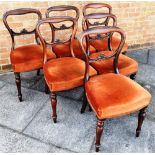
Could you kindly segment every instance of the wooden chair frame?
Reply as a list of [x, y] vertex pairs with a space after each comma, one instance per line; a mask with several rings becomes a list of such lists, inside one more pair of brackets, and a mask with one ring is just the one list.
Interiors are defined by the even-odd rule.
[[[86, 30], [92, 26], [102, 25], [107, 26], [110, 19], [114, 20], [113, 21], [113, 25], [111, 26], [117, 26], [117, 20], [116, 16], [112, 14], [102, 13], [94, 13], [96, 14], [92, 14], [86, 15], [83, 17], [82, 24], [83, 31]], [[108, 38], [108, 48], [110, 52], [112, 49], [111, 45], [110, 42], [111, 44], [112, 32], [110, 35], [108, 34], [103, 37], [99, 34], [97, 34], [95, 38], [92, 38], [88, 35], [86, 38], [87, 44], [89, 44], [89, 42], [96, 40], [100, 40]], [[106, 18], [104, 22], [103, 23], [95, 22], [92, 24], [88, 21], [91, 19], [103, 19]], [[88, 55], [90, 54], [88, 53], [87, 53]], [[89, 53], [89, 50], [88, 51]]]
[[[85, 83], [89, 81], [89, 63], [93, 61], [93, 62], [95, 61], [106, 60], [110, 59], [114, 57], [114, 64], [113, 62], [114, 72], [117, 74], [119, 74], [118, 65], [117, 67], [118, 62], [118, 58], [122, 48], [125, 42], [125, 35], [124, 31], [117, 27], [104, 27], [106, 28], [100, 27], [96, 27], [87, 30], [81, 33], [78, 37], [79, 40], [84, 54], [85, 54], [86, 60], [86, 66], [85, 79]], [[120, 34], [121, 36], [121, 40], [118, 49], [110, 56], [101, 55], [99, 56], [95, 59], [89, 59], [88, 55], [87, 54], [86, 50], [83, 45], [84, 39], [85, 38], [89, 35], [92, 34], [96, 34], [101, 33], [105, 34], [109, 33], [113, 33], [116, 32]], [[97, 117], [96, 134], [96, 142], [95, 144], [96, 148], [96, 152], [98, 152], [100, 148], [100, 142], [103, 131], [103, 128], [105, 119], [100, 119], [96, 116]], [[148, 107], [144, 107], [139, 111], [138, 120], [138, 125], [136, 131], [136, 137], [139, 137], [141, 130], [142, 125], [146, 115], [146, 108]]]
[[[73, 50], [73, 45], [72, 47], [73, 42], [77, 29], [77, 20], [71, 17], [64, 16], [61, 16], [57, 17], [53, 17], [44, 19], [39, 21], [38, 25], [37, 23], [37, 29], [36, 27], [37, 33], [41, 41], [43, 47], [44, 55], [44, 64], [46, 64], [47, 60], [46, 48], [48, 44], [48, 46], [53, 46], [57, 44], [62, 44], [69, 41], [70, 43], [70, 48], [72, 57], [75, 57]], [[40, 26], [44, 24], [48, 24], [47, 23], [51, 25], [54, 30], [52, 31], [57, 31], [62, 29], [61, 26], [58, 28], [57, 28], [52, 24], [56, 23], [60, 23], [65, 21], [69, 21], [73, 22], [73, 25], [69, 27], [65, 26], [64, 25], [63, 28], [64, 30], [64, 26], [67, 29], [72, 28], [72, 34], [70, 39], [64, 42], [57, 41], [56, 42], [54, 37], [52, 41], [52, 42], [47, 43], [43, 38], [40, 32]], [[57, 92], [52, 91], [50, 97], [51, 95], [51, 104], [53, 111], [52, 117], [55, 124], [57, 121], [57, 116], [56, 109], [57, 103], [56, 94]], [[85, 105], [86, 100], [85, 100], [86, 98], [85, 96], [83, 105]], [[47, 83], [46, 86], [48, 89]], [[54, 36], [55, 38], [55, 35]], [[83, 109], [83, 106], [82, 107]], [[82, 112], [82, 109], [81, 110]]]
[[76, 12], [76, 15], [75, 20], [77, 20], [78, 21], [80, 13], [79, 14], [79, 9], [77, 7], [68, 5], [62, 5], [58, 6], [55, 6], [48, 8], [45, 14], [47, 19], [48, 18], [50, 17], [50, 13], [53, 12], [57, 12], [61, 11], [61, 12], [65, 11], [72, 10]]
[[[72, 18], [76, 21], [78, 22], [79, 16], [79, 9], [77, 7], [68, 5], [61, 5], [59, 6], [55, 6], [48, 8], [45, 14], [46, 18], [50, 18], [50, 13], [53, 12], [62, 12], [71, 10], [75, 11], [76, 15], [75, 19], [73, 16]], [[55, 30], [56, 30], [51, 23], [49, 23], [51, 28], [52, 37], [52, 41], [51, 42], [55, 41], [53, 40], [55, 37]], [[60, 30], [70, 29], [68, 28], [67, 28], [63, 23], [60, 28], [62, 29]], [[60, 16], [53, 16], [56, 17], [62, 17]], [[52, 50], [54, 51], [54, 47]], [[55, 53], [56, 55], [56, 52]]]
[[[89, 14], [84, 16], [82, 21], [82, 25], [83, 31], [84, 31], [90, 28], [90, 27], [96, 25], [94, 26], [99, 25], [104, 25], [106, 28], [106, 24], [107, 26], [110, 19], [114, 20], [113, 21], [112, 26], [117, 26], [117, 18], [116, 16], [112, 14], [102, 13], [95, 13], [93, 14]], [[86, 40], [88, 45], [89, 45], [91, 41], [98, 40], [102, 40], [108, 38], [108, 50], [111, 51], [112, 51], [111, 41], [113, 33], [109, 33], [111, 34], [108, 34], [103, 37], [99, 34], [97, 34], [95, 38], [88, 37], [90, 36], [88, 35], [86, 36]], [[91, 19], [102, 19], [105, 18], [107, 19], [102, 23], [101, 24], [99, 23], [95, 25], [96, 24], [92, 24], [88, 21]], [[130, 75], [130, 78], [133, 80], [135, 80], [136, 76], [137, 73], [134, 73]], [[89, 55], [89, 48], [88, 51], [87, 49], [88, 53], [87, 54]]]
[[[4, 24], [8, 30], [10, 34], [12, 41], [11, 53], [15, 48], [15, 36], [25, 35], [30, 34], [35, 34], [35, 39], [38, 45], [39, 43], [38, 37], [36, 33], [36, 28], [35, 28], [31, 31], [26, 30], [25, 28], [20, 31], [21, 32], [16, 32], [11, 29], [7, 21], [7, 19], [9, 16], [18, 15], [30, 14], [31, 13], [36, 14], [38, 16], [38, 20], [42, 19], [42, 16], [39, 10], [34, 9], [30, 8], [22, 8], [18, 9], [12, 10], [6, 12], [3, 16], [3, 20]], [[18, 96], [20, 103], [22, 100], [21, 86], [21, 82], [20, 73], [14, 72], [15, 76], [16, 83], [18, 92]], [[38, 69], [37, 74], [38, 75], [39, 75], [40, 69]]]
[[[83, 13], [83, 17], [87, 16], [88, 15], [92, 15], [99, 14], [94, 12], [90, 14], [87, 14], [87, 9], [91, 9], [89, 8], [96, 9], [103, 8], [107, 8], [108, 12], [107, 10], [108, 13], [105, 14], [112, 14], [112, 6], [108, 4], [104, 3], [90, 3], [84, 6], [82, 11]], [[106, 22], [100, 23], [101, 22], [96, 22], [91, 25], [88, 20], [87, 18], [86, 22], [86, 27], [87, 29], [91, 27], [92, 26], [98, 26], [103, 25], [108, 26], [109, 18], [108, 16], [105, 21]], [[127, 51], [123, 51], [123, 54], [126, 54]], [[108, 41], [108, 47], [109, 49], [109, 45], [110, 43], [108, 39]], [[136, 75], [132, 76], [135, 80], [135, 76]], [[106, 13], [102, 11], [101, 11], [100, 13]]]
[[[112, 8], [109, 4], [103, 3], [90, 3], [86, 5], [83, 7], [82, 13], [83, 11], [83, 16], [87, 15], [86, 11], [88, 11], [86, 10], [91, 8], [94, 9], [103, 8], [107, 8], [108, 9], [108, 13], [111, 14], [112, 12]], [[102, 13], [103, 13], [103, 12], [102, 11]]]

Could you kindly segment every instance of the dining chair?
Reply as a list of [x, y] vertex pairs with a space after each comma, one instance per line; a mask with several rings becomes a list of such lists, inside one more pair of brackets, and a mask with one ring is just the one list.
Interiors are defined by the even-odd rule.
[[[53, 17], [59, 16], [58, 15], [54, 14], [55, 13], [59, 13], [59, 14], [60, 17], [61, 15], [60, 16], [61, 13], [64, 17], [66, 13], [68, 17], [69, 16], [73, 17], [78, 23], [78, 21], [80, 13], [78, 8], [74, 6], [66, 5], [61, 5], [57, 6], [54, 6], [47, 9], [46, 14], [46, 18]], [[67, 43], [57, 45], [52, 48], [55, 53], [57, 57], [62, 57], [71, 56], [71, 50], [70, 52], [69, 42], [65, 42]], [[81, 50], [79, 41], [77, 40], [76, 35], [73, 41], [73, 48], [75, 56], [81, 59], [84, 59], [83, 54], [83, 52]], [[96, 49], [92, 46], [90, 46], [90, 53], [92, 53], [96, 52]], [[53, 28], [52, 31], [52, 38], [54, 38], [55, 32]], [[65, 30], [65, 27], [66, 26], [62, 25], [62, 29], [64, 27]], [[70, 11], [72, 12], [69, 12]]]
[[[118, 60], [118, 67], [121, 75], [122, 74], [127, 76], [131, 76], [129, 77], [134, 80], [136, 78], [136, 74], [138, 71], [138, 63], [133, 59], [121, 53]], [[104, 19], [105, 23], [107, 19], [110, 21], [111, 21], [111, 26], [117, 26], [117, 19], [115, 15], [107, 13], [97, 13], [93, 14], [85, 15], [82, 22], [82, 26], [85, 31], [86, 29], [87, 21], [91, 20], [89, 19], [96, 20], [94, 19], [100, 20]], [[113, 67], [113, 59], [109, 59], [109, 60], [93, 62], [90, 63], [91, 65], [92, 66], [97, 70], [98, 74], [109, 73], [114, 72]], [[106, 40], [110, 40], [108, 41], [111, 42], [111, 40], [115, 34], [111, 33], [107, 34], [95, 34], [87, 35], [86, 39], [87, 41], [88, 46], [93, 42], [97, 40], [98, 41], [101, 43], [102, 43]], [[104, 44], [98, 44], [99, 47], [101, 51], [89, 54], [88, 52], [89, 57], [93, 59], [93, 58], [98, 56], [100, 55], [104, 55], [105, 53], [110, 54], [117, 49], [120, 43], [119, 41], [117, 46], [115, 48], [111, 48], [111, 46], [109, 43], [108, 46], [110, 48], [106, 49], [105, 48]], [[102, 42], [99, 41], [103, 40], [102, 41]], [[120, 42], [120, 39], [119, 40]]]
[[[37, 15], [39, 21], [42, 17], [42, 16], [39, 10], [34, 9], [30, 8], [20, 8], [22, 9], [17, 9], [8, 11], [4, 14], [3, 19], [4, 24], [9, 32], [12, 40], [12, 44], [10, 56], [11, 63], [13, 71], [15, 75], [15, 79], [17, 87], [18, 93], [18, 97], [20, 102], [22, 101], [21, 84], [20, 72], [26, 72], [36, 70], [38, 70], [38, 75], [41, 67], [42, 69], [43, 63], [43, 51], [42, 46], [39, 45], [39, 42], [38, 37], [36, 33], [36, 28], [30, 31], [24, 28], [19, 32], [15, 31], [14, 31], [16, 28], [13, 29], [10, 25], [8, 21], [8, 17], [11, 16], [18, 16], [30, 14], [34, 14]], [[29, 34], [35, 34], [35, 36], [36, 44], [26, 45], [18, 47], [15, 48], [15, 37], [18, 36], [24, 35], [28, 35]], [[56, 57], [54, 53], [52, 51], [48, 50], [47, 59], [51, 59]], [[23, 23], [24, 21], [24, 16], [22, 21]]]
[[[146, 113], [146, 109], [150, 102], [151, 98], [151, 94], [137, 83], [129, 78], [123, 75], [119, 74], [118, 61], [121, 51], [125, 42], [125, 34], [123, 30], [117, 27], [108, 27], [108, 26], [104, 28], [102, 27], [96, 27], [88, 29], [81, 33], [78, 37], [86, 59], [85, 86], [85, 90], [88, 101], [91, 107], [95, 113], [97, 118], [96, 135], [96, 142], [95, 144], [96, 148], [96, 152], [98, 152], [100, 147], [101, 136], [103, 131], [103, 127], [105, 119], [113, 118], [132, 113], [139, 110], [138, 121], [138, 125], [136, 131], [136, 137], [139, 137], [144, 118]], [[119, 47], [114, 51], [110, 54], [105, 53], [104, 55], [99, 55], [95, 58], [91, 58], [87, 57], [86, 50], [83, 45], [84, 43], [84, 38], [89, 35], [94, 34], [107, 34], [110, 33], [116, 33], [121, 36]], [[104, 74], [92, 77], [89, 77], [89, 64], [93, 61], [98, 61], [102, 60], [105, 61], [112, 58], [114, 59], [113, 63], [114, 73]]]
[[[120, 41], [116, 36], [114, 36], [110, 39], [108, 38], [104, 39], [103, 40], [101, 36], [98, 36], [96, 39], [91, 42], [91, 45], [98, 51], [117, 49], [118, 46]], [[86, 4], [83, 8], [83, 17], [87, 16], [88, 15], [94, 15], [98, 12], [99, 13], [103, 13], [112, 14], [112, 8], [109, 4], [101, 3], [89, 3], [91, 4]], [[87, 19], [86, 22], [85, 29], [82, 30], [85, 30], [92, 27], [97, 26], [102, 26], [100, 25], [106, 26], [110, 26], [109, 23], [109, 19], [108, 17], [103, 21], [101, 23], [100, 19], [99, 21], [96, 21], [92, 23], [91, 21], [90, 23], [90, 19]], [[128, 48], [128, 44], [126, 42], [123, 47], [121, 52], [124, 54], [127, 52]]]
[[[77, 27], [77, 20], [71, 17], [64, 16], [58, 17], [54, 17], [43, 19], [38, 22], [36, 30], [39, 37], [40, 38], [44, 53], [44, 63], [43, 67], [44, 77], [49, 89], [51, 93], [50, 97], [51, 99], [51, 104], [53, 113], [52, 116], [54, 123], [58, 122], [57, 121], [57, 115], [56, 111], [57, 101], [57, 97], [56, 92], [72, 89], [81, 86], [83, 86], [84, 82], [85, 65], [85, 61], [75, 57], [73, 49], [73, 41], [76, 33]], [[64, 26], [66, 29], [71, 29], [72, 31], [68, 40], [64, 40], [63, 37], [59, 39], [59, 41], [56, 40], [57, 36], [54, 35], [52, 41], [47, 42], [45, 38], [43, 36], [40, 29], [43, 24], [47, 24], [51, 25], [52, 31], [59, 31], [64, 30]], [[59, 44], [63, 44], [67, 42], [69, 42], [69, 45], [72, 57], [62, 57], [54, 59], [47, 61], [47, 46], [49, 46], [53, 47], [58, 45]], [[96, 70], [92, 67], [90, 65], [89, 72], [90, 76], [96, 75], [97, 74]], [[69, 22], [72, 24], [69, 26], [64, 25], [64, 21], [65, 22]], [[63, 25], [63, 26], [56, 26], [58, 23]]]

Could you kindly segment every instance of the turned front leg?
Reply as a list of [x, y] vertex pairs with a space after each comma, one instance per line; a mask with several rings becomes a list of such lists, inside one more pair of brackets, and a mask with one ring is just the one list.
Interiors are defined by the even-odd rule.
[[95, 144], [96, 148], [96, 152], [99, 152], [100, 146], [100, 142], [103, 131], [104, 124], [104, 120], [98, 119], [97, 120], [96, 133], [96, 143]]
[[136, 130], [136, 137], [139, 137], [141, 130], [142, 125], [146, 115], [146, 108], [148, 107], [146, 107], [144, 108], [139, 111], [138, 120], [138, 126]]
[[15, 71], [14, 76], [15, 74], [15, 80], [18, 92], [18, 96], [20, 103], [22, 101], [22, 97], [21, 88], [21, 82], [20, 73], [16, 73]]
[[57, 115], [56, 111], [57, 103], [57, 97], [55, 93], [51, 93], [51, 104], [53, 113], [52, 116], [54, 123], [58, 122], [57, 121]]

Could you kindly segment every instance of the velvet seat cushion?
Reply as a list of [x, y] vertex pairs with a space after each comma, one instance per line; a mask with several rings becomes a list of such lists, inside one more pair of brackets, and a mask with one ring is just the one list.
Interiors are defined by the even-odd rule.
[[[99, 40], [95, 40], [89, 43], [97, 50], [100, 51], [110, 50], [108, 48], [108, 39], [106, 38], [107, 39]], [[120, 41], [121, 40], [115, 37], [112, 37], [111, 45], [112, 49], [112, 50], [116, 50], [118, 48]], [[128, 50], [128, 45], [126, 42], [123, 47], [121, 52], [124, 52]]]
[[[80, 59], [71, 57], [63, 57], [65, 58], [61, 58], [53, 59], [47, 62], [43, 67], [44, 75], [46, 82], [48, 85], [50, 90], [53, 91], [61, 91], [70, 89], [83, 85], [84, 80], [85, 66], [85, 62]], [[95, 69], [90, 66], [90, 76], [96, 75], [97, 73]]]
[[[119, 55], [118, 63], [118, 67], [120, 74], [126, 75], [130, 75], [137, 72], [138, 70], [138, 63], [134, 60], [122, 54]], [[99, 74], [106, 73], [110, 73], [114, 72], [113, 61], [114, 60], [112, 57], [111, 59], [98, 61], [91, 63], [91, 67], [92, 66], [97, 70]], [[109, 56], [111, 55], [111, 51], [102, 51], [104, 52], [99, 52], [91, 54], [90, 57], [91, 58], [96, 58], [98, 55], [103, 54], [107, 56], [109, 55]]]
[[[41, 45], [36, 45], [32, 44], [34, 45], [30, 45], [22, 46], [17, 48], [12, 51], [11, 52], [10, 56], [12, 67], [15, 73], [16, 72], [22, 72], [29, 71], [37, 69], [42, 68], [43, 64], [43, 49]], [[48, 59], [56, 58], [55, 54], [49, 49], [47, 51], [47, 55]]]
[[[69, 42], [66, 43], [53, 46], [53, 51], [57, 56], [58, 57], [70, 57], [71, 55], [70, 49], [69, 46]], [[77, 58], [84, 59], [83, 53], [81, 47], [81, 46], [78, 40], [76, 39], [74, 39], [73, 44], [73, 49], [74, 53]], [[96, 52], [96, 49], [92, 46], [90, 44], [90, 53], [92, 53]]]
[[150, 93], [147, 91], [137, 83], [134, 81], [123, 75], [111, 73], [103, 75], [104, 74], [90, 78], [90, 79], [85, 85], [85, 87], [87, 98], [92, 108], [96, 114], [99, 119], [102, 119], [115, 117], [127, 114], [141, 109], [148, 105], [150, 103], [151, 97]]

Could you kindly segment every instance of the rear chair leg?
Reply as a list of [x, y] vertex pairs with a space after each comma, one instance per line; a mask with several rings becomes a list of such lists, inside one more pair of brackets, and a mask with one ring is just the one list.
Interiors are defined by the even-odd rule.
[[138, 120], [138, 126], [136, 130], [136, 137], [139, 137], [140, 135], [142, 125], [146, 115], [146, 108], [148, 107], [146, 107], [144, 108], [139, 111]]
[[40, 74], [40, 69], [38, 69], [37, 72], [37, 76], [41, 75]]
[[51, 97], [50, 95], [51, 99], [51, 104], [53, 113], [52, 116], [54, 123], [58, 122], [57, 121], [57, 115], [56, 111], [57, 103], [57, 97], [55, 93], [51, 93]]
[[48, 94], [49, 94], [49, 88], [45, 80], [45, 93]]
[[130, 79], [135, 80], [136, 78], [136, 73], [134, 73], [130, 75]]
[[125, 55], [126, 55], [127, 51], [123, 51], [122, 54]]
[[96, 133], [96, 143], [95, 144], [96, 148], [96, 152], [99, 152], [100, 146], [100, 142], [103, 130], [104, 124], [104, 120], [98, 119], [97, 120]]
[[15, 71], [14, 76], [15, 74], [15, 80], [18, 92], [18, 97], [20, 102], [22, 102], [22, 98], [21, 87], [21, 82], [20, 73], [16, 73]]
[[81, 114], [84, 113], [87, 105], [87, 99], [84, 91], [83, 98], [83, 102], [81, 110]]
[[92, 112], [92, 109], [90, 105], [89, 106], [89, 112]]

